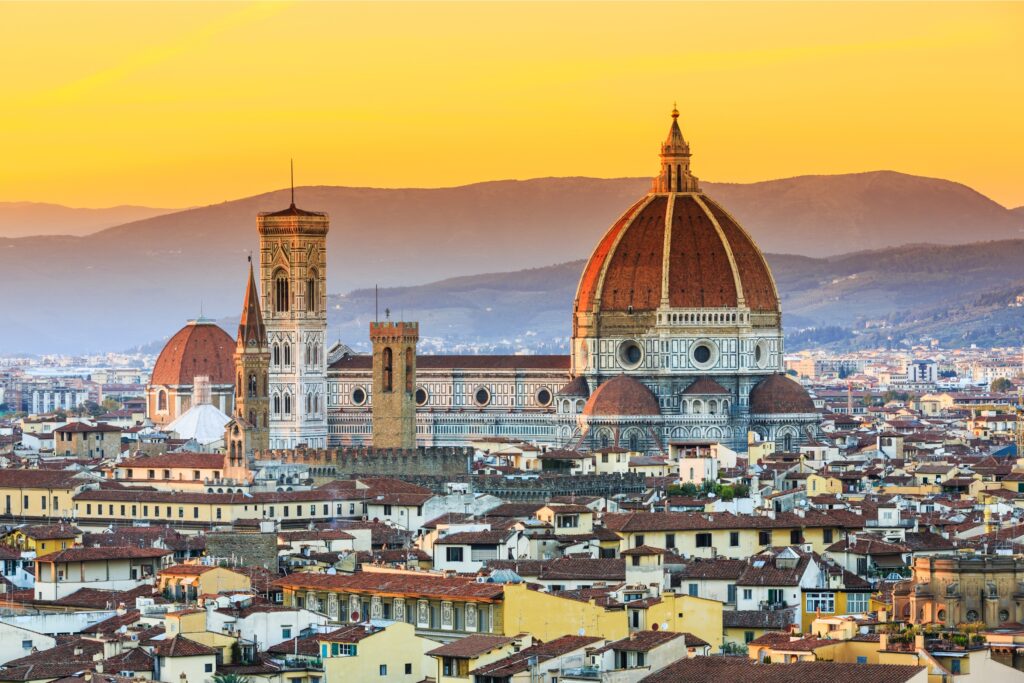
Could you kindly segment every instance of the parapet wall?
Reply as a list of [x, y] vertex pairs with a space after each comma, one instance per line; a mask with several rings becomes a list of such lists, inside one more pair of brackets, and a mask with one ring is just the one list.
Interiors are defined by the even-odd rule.
[[412, 449], [360, 447], [343, 447], [334, 449], [295, 449], [258, 451], [253, 454], [256, 463], [272, 461], [289, 464], [304, 464], [309, 466], [314, 477], [341, 477], [353, 475], [380, 475], [384, 476], [433, 475], [452, 477], [469, 474], [475, 449], [468, 447], [420, 447]]

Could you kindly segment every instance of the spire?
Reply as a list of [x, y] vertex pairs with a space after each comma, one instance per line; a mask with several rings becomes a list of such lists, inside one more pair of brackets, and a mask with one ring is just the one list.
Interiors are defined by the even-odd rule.
[[258, 291], [255, 281], [251, 255], [249, 257], [249, 275], [241, 317], [239, 325], [237, 341], [244, 345], [254, 343], [261, 346], [266, 344], [267, 336], [259, 302]]
[[295, 207], [294, 177], [294, 163], [293, 159], [290, 159], [290, 181], [291, 195], [290, 208], [294, 209]]
[[690, 173], [690, 150], [678, 123], [679, 111], [675, 103], [671, 113], [672, 121], [667, 138], [661, 146], [661, 170], [659, 176], [652, 181], [652, 192], [658, 193], [681, 192], [699, 192], [698, 179]]

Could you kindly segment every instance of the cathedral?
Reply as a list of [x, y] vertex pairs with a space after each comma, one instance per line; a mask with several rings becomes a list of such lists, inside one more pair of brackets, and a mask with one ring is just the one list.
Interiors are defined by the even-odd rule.
[[[494, 356], [417, 355], [418, 324], [406, 321], [375, 321], [369, 329], [373, 354], [326, 353], [326, 215], [291, 206], [256, 218], [260, 241], [259, 286], [251, 274], [234, 353], [234, 419], [227, 429], [246, 438], [236, 445], [242, 451], [363, 445], [390, 447], [465, 445], [476, 439], [507, 438], [561, 449], [594, 450], [612, 447], [651, 453], [665, 451], [671, 441], [714, 440], [745, 452], [750, 431], [788, 451], [815, 434], [820, 418], [807, 391], [784, 375], [780, 301], [772, 274], [758, 246], [728, 211], [703, 193], [690, 167], [691, 154], [674, 109], [667, 138], [660, 148], [660, 169], [648, 193], [626, 209], [597, 243], [582, 273], [574, 303], [570, 355]], [[187, 394], [185, 354], [177, 353], [165, 367], [163, 352], [154, 371], [151, 405], [160, 406], [158, 377], [176, 377], [175, 392]]]

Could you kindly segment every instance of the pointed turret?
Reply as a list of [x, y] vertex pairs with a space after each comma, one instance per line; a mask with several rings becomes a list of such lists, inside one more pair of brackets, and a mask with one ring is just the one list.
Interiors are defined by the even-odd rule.
[[250, 270], [241, 317], [238, 329], [237, 342], [242, 345], [264, 345], [267, 341], [267, 336], [260, 305], [257, 286], [256, 286], [252, 264], [250, 259]]
[[672, 121], [668, 135], [661, 147], [661, 172], [652, 182], [652, 192], [657, 193], [684, 192], [700, 192], [698, 179], [690, 173], [690, 147], [684, 138], [678, 123], [679, 111], [674, 107], [672, 111]]

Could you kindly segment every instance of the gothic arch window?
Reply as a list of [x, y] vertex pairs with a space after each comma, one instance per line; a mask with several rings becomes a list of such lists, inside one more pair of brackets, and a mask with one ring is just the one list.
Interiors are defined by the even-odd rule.
[[255, 373], [251, 373], [249, 376], [248, 391], [250, 397], [256, 397], [258, 394], [258, 385], [257, 378]]
[[791, 452], [793, 445], [793, 435], [790, 433], [786, 433], [783, 438], [783, 450], [786, 452]]
[[280, 345], [275, 342], [272, 348], [272, 359], [273, 365], [278, 366], [281, 364], [281, 352]]
[[283, 400], [284, 408], [284, 415], [291, 415], [291, 395], [287, 393], [284, 396], [284, 402]]
[[249, 423], [253, 426], [257, 426], [256, 414], [254, 410], [250, 410], [248, 418]]
[[407, 348], [405, 352], [405, 390], [408, 394], [412, 394], [415, 390], [414, 381], [414, 374], [413, 367], [415, 358], [414, 357], [414, 352], [412, 348]]
[[290, 343], [286, 342], [283, 347], [284, 366], [291, 366], [291, 350]]
[[640, 443], [639, 434], [634, 431], [629, 434], [628, 439], [628, 444], [629, 450], [635, 452], [640, 450], [639, 445]]
[[161, 411], [167, 410], [167, 392], [162, 389], [158, 391], [157, 398], [157, 409]]
[[390, 393], [393, 389], [393, 353], [391, 347], [385, 347], [382, 352], [382, 390]]
[[276, 416], [281, 414], [281, 397], [279, 394], [275, 393], [273, 397], [273, 412]]
[[275, 274], [273, 279], [274, 287], [274, 308], [277, 313], [287, 313], [289, 310], [289, 288], [287, 272], [280, 268]]
[[317, 310], [318, 288], [317, 284], [318, 280], [317, 270], [312, 269], [306, 283], [306, 291], [305, 293], [306, 307], [307, 312], [314, 312]]
[[307, 393], [306, 398], [306, 414], [312, 413], [312, 395]]
[[240, 371], [237, 376], [236, 383], [236, 396], [241, 397], [243, 389], [242, 380], [242, 376]]

